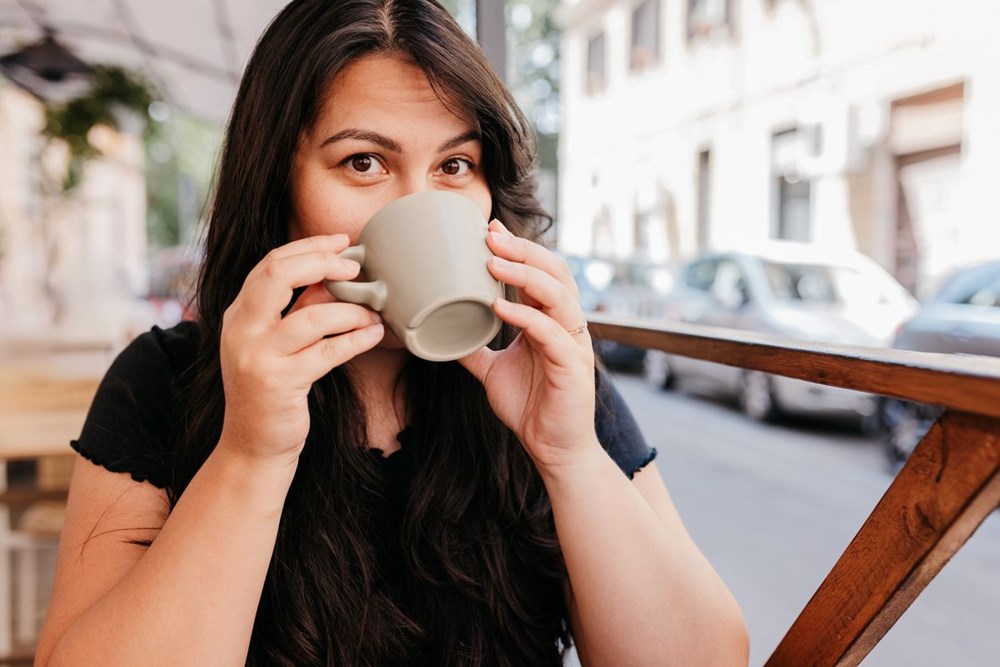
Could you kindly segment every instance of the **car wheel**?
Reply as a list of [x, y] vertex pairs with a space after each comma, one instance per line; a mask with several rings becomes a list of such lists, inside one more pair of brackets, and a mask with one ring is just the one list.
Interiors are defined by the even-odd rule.
[[856, 425], [859, 432], [863, 437], [873, 438], [877, 437], [883, 433], [882, 422], [877, 410], [878, 409], [863, 413], [858, 415]]
[[896, 472], [904, 464], [940, 413], [941, 409], [932, 406], [894, 399], [886, 399], [880, 403], [880, 420], [885, 432], [883, 444], [891, 469]]
[[670, 389], [674, 387], [676, 379], [669, 365], [668, 356], [664, 353], [657, 350], [650, 350], [645, 353], [643, 364], [643, 372], [645, 379], [655, 387], [661, 389]]
[[774, 421], [778, 416], [779, 410], [775, 400], [770, 377], [766, 374], [758, 371], [749, 371], [742, 374], [739, 399], [741, 408], [746, 415], [757, 421], [764, 422]]

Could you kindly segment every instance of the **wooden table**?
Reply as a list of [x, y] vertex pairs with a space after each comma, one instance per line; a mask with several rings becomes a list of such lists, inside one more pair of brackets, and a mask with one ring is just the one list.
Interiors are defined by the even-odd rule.
[[[39, 462], [39, 482], [45, 478], [41, 466], [47, 462], [69, 471], [71, 465], [58, 460], [74, 454], [68, 442], [78, 436], [86, 415], [86, 409], [15, 414], [0, 414], [0, 656], [10, 656], [16, 640], [21, 645], [31, 645], [35, 640], [39, 582], [38, 561], [39, 549], [47, 550], [55, 548], [55, 536], [33, 536], [13, 527], [11, 513], [13, 508], [25, 508], [44, 501], [65, 501], [68, 489], [62, 482], [51, 485], [38, 483], [32, 487], [8, 489], [7, 463], [13, 460], [35, 460]], [[18, 586], [18, 604], [16, 609], [12, 607], [13, 586]]]
[[[28, 647], [35, 642], [35, 626], [40, 602], [37, 598], [38, 582], [37, 555], [40, 549], [54, 549], [57, 542], [57, 535], [33, 535], [12, 525], [11, 508], [26, 508], [40, 501], [65, 501], [68, 490], [68, 476], [74, 454], [69, 442], [79, 435], [104, 368], [94, 368], [94, 373], [81, 372], [80, 366], [61, 363], [56, 359], [49, 359], [41, 363], [0, 364], [0, 662], [11, 656], [16, 643]], [[39, 464], [38, 479], [32, 487], [8, 489], [7, 463], [15, 460], [36, 460]], [[12, 588], [18, 586], [18, 609], [12, 607]], [[54, 470], [59, 474], [47, 475], [46, 470]]]
[[38, 411], [10, 414], [0, 413], [0, 460], [28, 459], [72, 453], [69, 442], [79, 436], [88, 408], [78, 408], [49, 411]]

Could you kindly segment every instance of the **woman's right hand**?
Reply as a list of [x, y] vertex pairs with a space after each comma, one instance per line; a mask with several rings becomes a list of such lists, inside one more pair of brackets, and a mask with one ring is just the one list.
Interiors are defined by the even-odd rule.
[[[274, 249], [249, 273], [237, 298], [224, 313], [220, 345], [221, 366], [226, 407], [221, 442], [257, 459], [282, 463], [295, 463], [310, 429], [307, 396], [313, 383], [341, 364], [374, 347], [384, 336], [379, 316], [362, 306], [333, 301], [321, 284], [324, 279], [349, 280], [359, 275], [360, 264], [337, 256], [349, 245], [347, 235], [306, 237]], [[284, 318], [281, 313], [288, 306], [295, 288], [310, 286]]]

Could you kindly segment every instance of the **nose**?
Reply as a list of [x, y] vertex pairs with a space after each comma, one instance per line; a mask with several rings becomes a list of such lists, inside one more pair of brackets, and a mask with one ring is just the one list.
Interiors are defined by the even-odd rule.
[[400, 198], [409, 195], [439, 189], [430, 176], [426, 174], [414, 174], [398, 180], [398, 190], [394, 193], [396, 198]]

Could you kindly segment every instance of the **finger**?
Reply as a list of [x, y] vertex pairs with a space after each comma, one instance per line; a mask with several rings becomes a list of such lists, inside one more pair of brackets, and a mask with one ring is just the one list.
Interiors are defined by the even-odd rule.
[[312, 304], [286, 316], [272, 332], [273, 348], [277, 353], [284, 355], [296, 353], [328, 336], [342, 334], [356, 329], [360, 329], [382, 321], [378, 315], [362, 306], [336, 302]]
[[499, 353], [488, 348], [481, 348], [481, 349], [465, 357], [458, 359], [458, 363], [468, 370], [480, 383], [484, 382], [491, 369], [496, 358]]
[[[494, 254], [505, 255], [505, 251], [500, 246], [511, 243], [511, 258], [525, 257], [533, 251], [532, 246], [536, 246], [537, 250], [544, 251], [545, 249], [524, 239], [517, 238], [498, 220], [494, 219], [490, 224], [489, 228], [494, 238], [492, 242], [488, 242]], [[578, 296], [579, 292], [572, 275], [572, 272], [562, 259], [550, 252], [551, 261], [546, 261], [545, 257], [540, 258], [547, 266], [550, 271], [555, 271], [560, 281], [571, 284], [573, 293]], [[519, 298], [521, 302], [533, 307], [542, 306], [537, 301], [522, 293]], [[518, 252], [518, 245], [526, 244], [528, 249], [522, 252]]]
[[[549, 274], [535, 267], [509, 261], [499, 257], [492, 257], [489, 263], [489, 268], [492, 274], [503, 283], [517, 287], [526, 295], [539, 304], [544, 311], [567, 329], [575, 327], [584, 319], [576, 294], [572, 293], [565, 285]], [[532, 306], [531, 302], [523, 305]]]
[[509, 231], [503, 223], [498, 219], [494, 218], [494, 219], [490, 221], [488, 227], [490, 231], [497, 231], [510, 236], [517, 236]]
[[276, 257], [269, 255], [250, 272], [239, 295], [240, 309], [253, 317], [269, 322], [279, 319], [281, 311], [287, 307], [295, 288], [319, 283], [325, 279], [338, 280], [351, 280], [360, 273], [360, 266], [356, 261], [344, 259], [330, 251], [314, 251], [290, 256]]
[[319, 235], [307, 237], [290, 242], [271, 250], [269, 255], [276, 259], [313, 252], [329, 252], [340, 253], [348, 247], [350, 241], [347, 234], [335, 234], [333, 235]]
[[323, 303], [333, 303], [337, 301], [329, 292], [322, 283], [316, 283], [305, 288], [300, 294], [286, 314], [286, 317], [291, 314], [311, 305]]
[[[548, 361], [562, 368], [572, 367], [578, 360], [581, 348], [564, 327], [543, 312], [525, 305], [511, 302], [504, 299], [499, 299], [494, 303], [494, 308], [500, 318], [522, 330], [522, 335], [526, 336]], [[589, 344], [585, 349], [590, 350]]]
[[308, 377], [311, 382], [315, 382], [336, 367], [375, 347], [383, 338], [385, 332], [383, 324], [374, 324], [363, 328], [320, 340], [292, 357], [303, 376]]
[[490, 223], [490, 232], [487, 238], [489, 248], [496, 255], [515, 262], [524, 263], [540, 269], [553, 276], [569, 287], [573, 293], [578, 294], [578, 290], [569, 265], [560, 257], [551, 251], [538, 244], [511, 234], [497, 219]]

